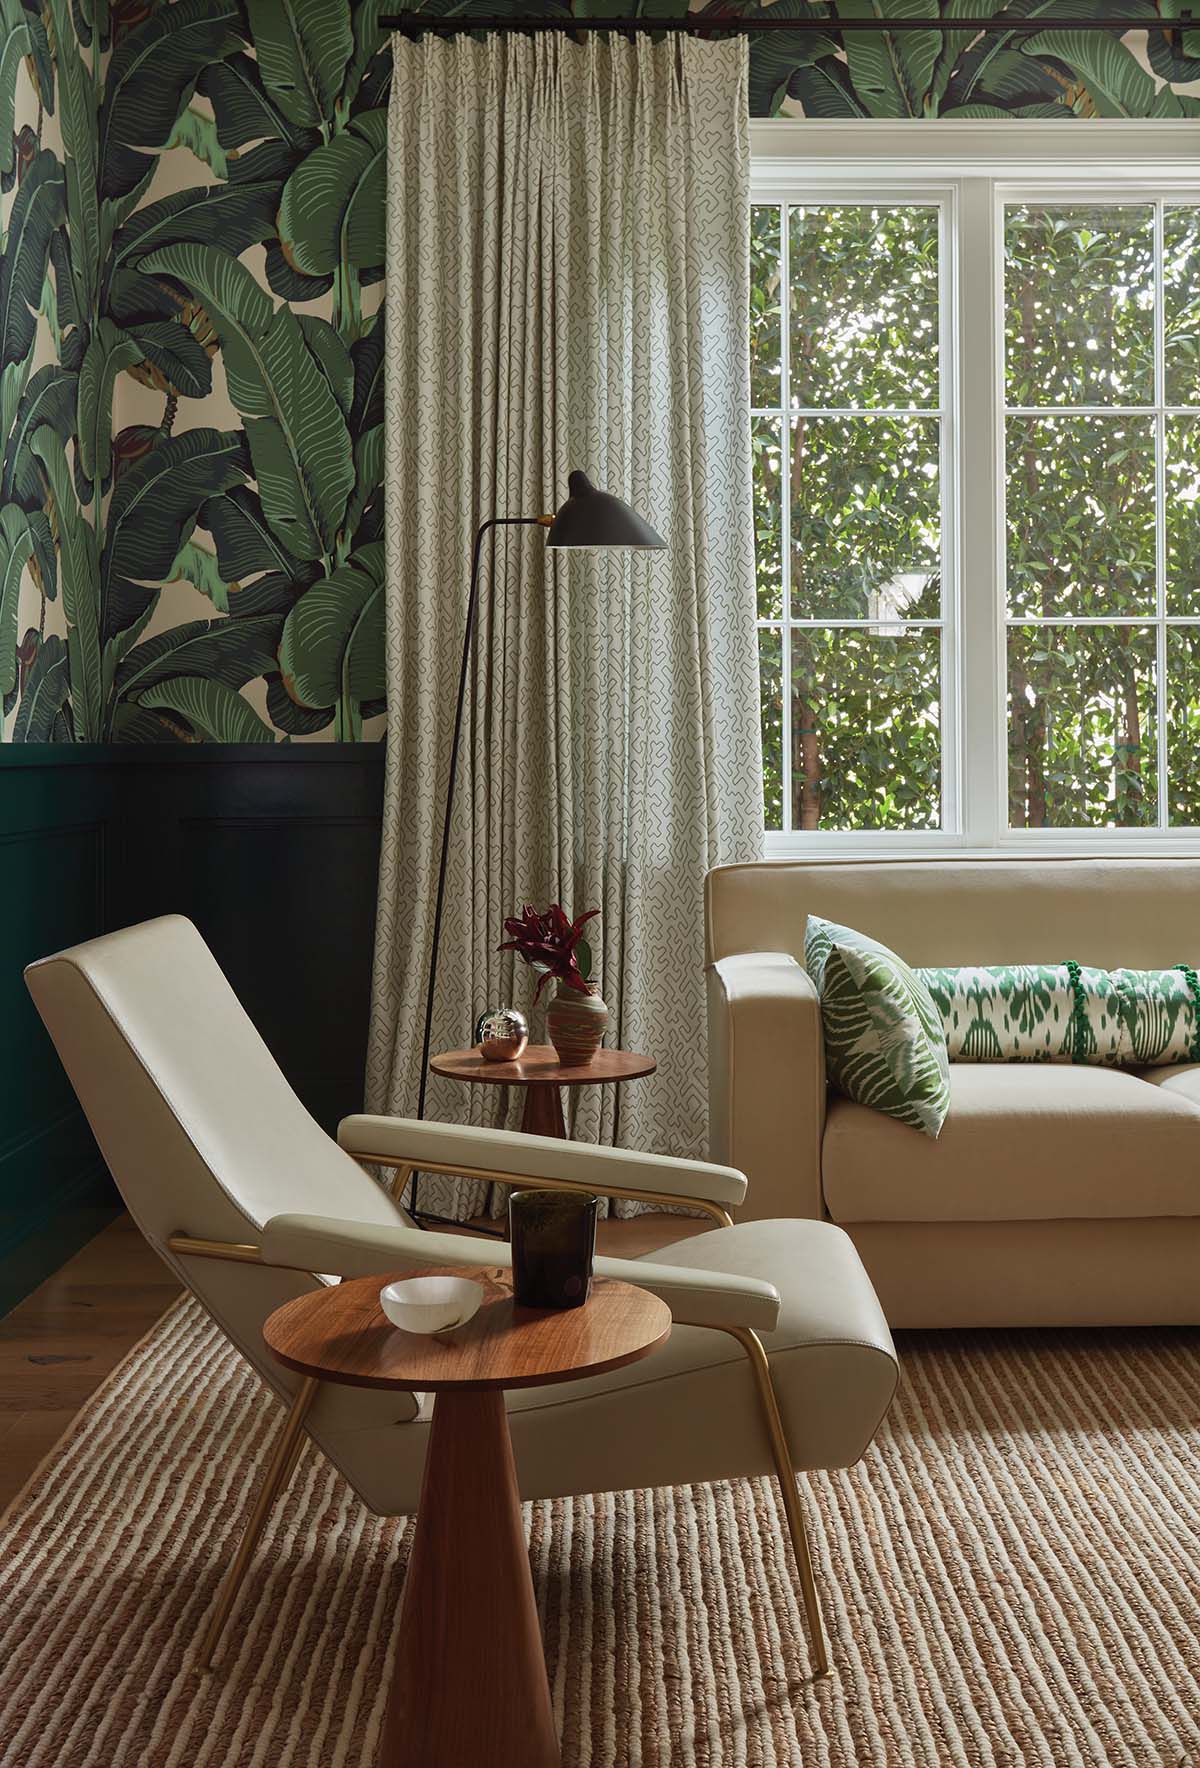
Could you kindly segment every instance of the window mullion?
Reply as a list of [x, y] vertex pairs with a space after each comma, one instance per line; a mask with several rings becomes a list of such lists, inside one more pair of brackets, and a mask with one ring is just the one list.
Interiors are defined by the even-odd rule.
[[780, 423], [781, 461], [781, 569], [782, 621], [780, 635], [781, 689], [781, 763], [782, 829], [789, 834], [794, 828], [792, 785], [793, 724], [793, 700], [791, 663], [792, 563], [791, 518], [792, 441], [790, 411], [791, 395], [790, 372], [791, 298], [790, 281], [790, 212], [788, 202], [782, 202], [780, 221], [781, 286], [780, 293], [780, 393], [782, 413]]
[[999, 241], [1000, 211], [992, 179], [969, 176], [961, 184], [958, 233], [958, 408], [960, 425], [958, 467], [961, 490], [958, 539], [961, 682], [962, 832], [973, 845], [993, 846], [1007, 825], [1005, 778], [1003, 547], [1003, 356], [1000, 346], [1003, 318], [1002, 257]]
[[1165, 328], [1164, 203], [1160, 200], [1154, 204], [1154, 387], [1155, 413], [1155, 529], [1156, 593], [1156, 676], [1157, 820], [1160, 830], [1168, 824], [1168, 752], [1166, 710], [1167, 635], [1164, 623], [1166, 612], [1166, 484], [1165, 453], [1166, 445]]

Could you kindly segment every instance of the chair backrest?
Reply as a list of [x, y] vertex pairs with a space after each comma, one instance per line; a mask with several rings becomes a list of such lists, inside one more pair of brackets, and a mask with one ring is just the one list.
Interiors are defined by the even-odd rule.
[[1159, 967], [1200, 962], [1200, 863], [1190, 859], [938, 859], [909, 861], [829, 861], [763, 862], [717, 868], [706, 879], [706, 943], [708, 961], [745, 951], [787, 951], [803, 963], [805, 926], [810, 912], [880, 939], [916, 966], [1062, 962], [1067, 959], [1105, 967]]
[[408, 1220], [369, 1175], [320, 1128], [295, 1096], [196, 928], [182, 916], [167, 916], [98, 938], [30, 965], [26, 981], [127, 1207], [146, 1236], [273, 1386], [286, 1386], [261, 1340], [261, 1324], [274, 1307], [317, 1284], [312, 1276], [171, 1254], [165, 1243], [173, 1233], [226, 1242], [254, 1242], [271, 1216], [292, 1212], [401, 1226]]

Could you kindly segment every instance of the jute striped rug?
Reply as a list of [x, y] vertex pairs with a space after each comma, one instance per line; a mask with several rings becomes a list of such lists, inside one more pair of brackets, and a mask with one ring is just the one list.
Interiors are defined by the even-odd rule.
[[[901, 1346], [906, 1378], [885, 1432], [856, 1471], [812, 1480], [813, 1538], [839, 1675], [831, 1685], [805, 1687], [802, 1635], [779, 1518], [769, 1482], [532, 1505], [531, 1546], [567, 1768], [940, 1768], [982, 1765], [1200, 1765], [1200, 1334], [1162, 1333], [924, 1337]], [[307, 1449], [236, 1614], [220, 1676], [197, 1675], [189, 1655], [279, 1409], [187, 1302], [173, 1309], [98, 1395], [0, 1525], [0, 1762], [8, 1768], [367, 1768], [373, 1757], [406, 1545], [404, 1524], [370, 1518], [316, 1453]]]

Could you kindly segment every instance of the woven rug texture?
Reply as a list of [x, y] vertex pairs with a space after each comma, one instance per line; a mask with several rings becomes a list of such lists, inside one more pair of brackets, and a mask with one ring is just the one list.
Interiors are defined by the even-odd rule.
[[[775, 1489], [768, 1480], [530, 1504], [525, 1512], [565, 1768], [1117, 1768], [1200, 1768], [1200, 1333], [1178, 1332], [910, 1335], [900, 1344], [904, 1380], [884, 1430], [859, 1467], [803, 1482], [837, 1677], [810, 1686], [801, 1618]], [[311, 1446], [271, 1521], [229, 1629], [218, 1675], [198, 1674], [193, 1650], [281, 1413], [254, 1375], [190, 1300], [173, 1308], [96, 1395], [0, 1524], [0, 1765], [25, 1768], [371, 1768], [378, 1736], [411, 1525], [373, 1517]]]

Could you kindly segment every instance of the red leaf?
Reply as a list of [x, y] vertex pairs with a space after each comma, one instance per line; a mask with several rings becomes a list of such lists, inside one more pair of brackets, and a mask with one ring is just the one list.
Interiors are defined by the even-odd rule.
[[548, 979], [553, 977], [580, 992], [588, 993], [591, 987], [580, 971], [576, 953], [585, 924], [601, 912], [598, 908], [590, 909], [572, 922], [560, 904], [554, 902], [541, 914], [530, 904], [523, 905], [521, 916], [505, 918], [502, 929], [511, 936], [496, 949], [516, 952], [526, 962], [540, 967], [542, 971], [535, 995], [535, 1003]]

